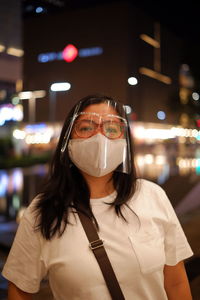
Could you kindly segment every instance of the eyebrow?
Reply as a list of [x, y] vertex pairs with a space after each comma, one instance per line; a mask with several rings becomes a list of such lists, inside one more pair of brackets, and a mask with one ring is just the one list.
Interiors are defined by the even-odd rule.
[[122, 120], [123, 120], [126, 125], [127, 125], [127, 120], [124, 118], [118, 115], [103, 113], [105, 114], [99, 114], [95, 112], [79, 112], [81, 113], [77, 113], [74, 117], [75, 121], [77, 117], [79, 121], [80, 120], [85, 120], [83, 119], [79, 119], [80, 116], [95, 116], [99, 118], [104, 117], [102, 116], [112, 117]]

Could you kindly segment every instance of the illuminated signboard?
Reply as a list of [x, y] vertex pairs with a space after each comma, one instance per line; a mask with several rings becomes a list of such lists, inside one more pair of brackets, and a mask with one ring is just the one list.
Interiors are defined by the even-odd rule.
[[55, 135], [55, 132], [52, 127], [45, 125], [47, 124], [41, 123], [39, 124], [30, 124], [26, 126], [22, 129], [15, 129], [13, 132], [13, 137], [18, 140], [24, 140], [28, 145], [33, 144], [48, 144], [53, 136]]
[[69, 63], [75, 60], [77, 56], [80, 57], [84, 57], [97, 56], [102, 54], [103, 53], [103, 49], [104, 48], [100, 47], [82, 48], [78, 50], [74, 45], [70, 44], [68, 44], [64, 49], [63, 51], [59, 52], [54, 52], [42, 53], [38, 55], [38, 62], [42, 63], [46, 63], [51, 61], [60, 60], [64, 60]]
[[7, 104], [5, 105], [1, 105], [0, 108], [0, 126], [2, 126], [4, 125], [6, 121], [22, 121], [23, 119], [23, 110], [22, 105], [18, 104], [20, 105], [13, 106], [12, 104]]

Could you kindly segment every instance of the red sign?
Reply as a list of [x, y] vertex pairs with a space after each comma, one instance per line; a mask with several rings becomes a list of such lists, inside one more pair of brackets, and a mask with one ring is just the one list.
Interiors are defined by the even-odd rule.
[[78, 50], [77, 49], [74, 45], [70, 44], [68, 45], [64, 48], [64, 49], [62, 53], [63, 57], [63, 59], [67, 62], [71, 62], [76, 58], [78, 54]]

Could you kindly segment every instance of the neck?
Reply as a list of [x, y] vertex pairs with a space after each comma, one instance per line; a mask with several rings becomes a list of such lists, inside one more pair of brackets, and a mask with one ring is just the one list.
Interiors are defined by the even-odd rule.
[[90, 191], [90, 197], [93, 198], [102, 198], [110, 194], [114, 191], [113, 180], [112, 181], [113, 172], [110, 173], [101, 177], [96, 177], [89, 175], [84, 172], [82, 172], [82, 174], [84, 177], [89, 187]]

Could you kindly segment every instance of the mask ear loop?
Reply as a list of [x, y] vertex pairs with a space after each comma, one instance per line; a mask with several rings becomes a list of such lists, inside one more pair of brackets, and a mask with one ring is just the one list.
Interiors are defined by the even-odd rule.
[[77, 117], [77, 115], [79, 111], [81, 105], [81, 101], [76, 107], [74, 111], [74, 114], [72, 118], [68, 128], [63, 139], [63, 141], [61, 149], [61, 155], [62, 157], [66, 149], [68, 142], [71, 132], [74, 122]]

